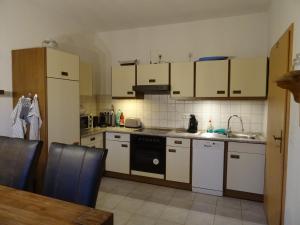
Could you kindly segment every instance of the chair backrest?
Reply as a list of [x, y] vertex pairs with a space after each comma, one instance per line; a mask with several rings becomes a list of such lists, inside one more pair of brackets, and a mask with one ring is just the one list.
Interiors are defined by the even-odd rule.
[[84, 205], [91, 207], [95, 207], [100, 184], [104, 171], [105, 160], [107, 155], [107, 149], [102, 149], [92, 148], [74, 145], [69, 145], [57, 143], [52, 143], [50, 147], [44, 183], [43, 194], [47, 196], [71, 202]]
[[31, 179], [32, 180], [39, 156], [41, 152], [42, 146], [42, 141], [30, 141], [18, 138], [4, 137], [0, 136], [0, 185], [3, 185], [15, 188], [24, 190], [29, 188]]

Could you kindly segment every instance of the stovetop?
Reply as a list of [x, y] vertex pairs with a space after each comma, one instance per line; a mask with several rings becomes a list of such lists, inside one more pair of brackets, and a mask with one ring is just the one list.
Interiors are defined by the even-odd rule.
[[172, 131], [174, 129], [160, 128], [142, 128], [135, 131], [137, 132], [141, 132], [147, 134], [147, 133], [149, 134], [153, 134], [153, 135], [157, 134], [159, 135], [166, 134]]

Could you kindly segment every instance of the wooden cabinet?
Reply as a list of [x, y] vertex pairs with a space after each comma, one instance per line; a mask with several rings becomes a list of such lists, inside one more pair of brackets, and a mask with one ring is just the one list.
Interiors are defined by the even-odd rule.
[[93, 91], [93, 72], [92, 65], [88, 63], [82, 62], [80, 62], [79, 78], [80, 84], [80, 95], [87, 96], [91, 96], [94, 94]]
[[125, 174], [129, 174], [130, 172], [130, 138], [129, 134], [113, 133], [108, 132], [110, 133], [106, 133], [106, 149], [108, 149], [108, 152], [106, 162], [106, 171], [116, 172]]
[[264, 194], [264, 179], [265, 157], [265, 145], [261, 144], [237, 143], [230, 142], [228, 145], [227, 170], [227, 182], [226, 189], [232, 190], [251, 193], [258, 194]]
[[196, 63], [196, 81], [195, 79], [196, 85], [195, 84], [196, 91], [196, 96], [194, 97], [207, 98], [228, 97], [228, 84], [229, 60], [219, 60], [217, 61], [205, 61]]
[[117, 97], [115, 98], [122, 97], [127, 97], [125, 98], [135, 97], [135, 90], [134, 92], [132, 88], [136, 83], [136, 67], [135, 65], [132, 65], [128, 66], [116, 66], [112, 67], [112, 97]]
[[46, 53], [47, 57], [47, 77], [48, 77], [71, 80], [79, 80], [79, 56], [61, 51], [56, 49], [48, 48], [47, 49]]
[[167, 138], [166, 159], [166, 180], [171, 181], [173, 181], [185, 183], [190, 183], [190, 141], [189, 139], [173, 138]]
[[169, 64], [164, 64], [150, 64], [138, 65], [137, 68], [137, 85], [169, 85]]
[[194, 63], [192, 62], [189, 62], [185, 63], [172, 63], [170, 72], [171, 74], [171, 96], [174, 97], [193, 97], [194, 95]]
[[84, 137], [81, 138], [81, 145], [84, 146], [92, 147], [97, 148], [103, 148], [103, 133], [98, 133], [100, 134], [91, 135]]
[[230, 85], [230, 97], [266, 97], [267, 93], [267, 58], [262, 57], [260, 58], [242, 58], [232, 59], [231, 62]]

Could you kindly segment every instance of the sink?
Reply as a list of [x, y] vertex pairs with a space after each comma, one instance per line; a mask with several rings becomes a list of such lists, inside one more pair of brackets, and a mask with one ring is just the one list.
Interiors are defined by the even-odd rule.
[[245, 139], [257, 139], [257, 135], [253, 134], [237, 133], [231, 133], [227, 136], [230, 138], [234, 138]]
[[227, 138], [227, 136], [222, 134], [216, 133], [203, 133], [199, 136], [205, 138], [223, 138], [221, 139], [226, 138]]

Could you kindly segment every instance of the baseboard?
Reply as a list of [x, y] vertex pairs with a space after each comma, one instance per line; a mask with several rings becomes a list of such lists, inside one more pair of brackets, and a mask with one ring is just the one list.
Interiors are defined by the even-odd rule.
[[224, 191], [224, 196], [236, 198], [248, 200], [260, 202], [263, 202], [264, 200], [264, 195], [260, 194], [251, 193], [238, 191], [226, 189]]

